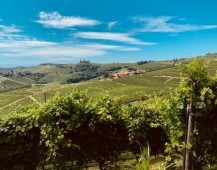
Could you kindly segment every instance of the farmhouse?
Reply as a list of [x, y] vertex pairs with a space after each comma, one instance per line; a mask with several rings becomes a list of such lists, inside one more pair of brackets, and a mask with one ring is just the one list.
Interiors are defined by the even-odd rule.
[[135, 74], [140, 74], [140, 72], [138, 71], [122, 71], [120, 72], [111, 74], [110, 77], [110, 78], [114, 78], [114, 79], [118, 78], [122, 78], [137, 75]]

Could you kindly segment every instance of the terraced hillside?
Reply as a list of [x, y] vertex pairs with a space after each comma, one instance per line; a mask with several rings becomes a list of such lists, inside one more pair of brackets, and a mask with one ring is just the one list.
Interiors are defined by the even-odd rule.
[[124, 102], [129, 102], [145, 98], [149, 95], [155, 93], [164, 92], [170, 90], [168, 89], [176, 87], [180, 79], [177, 77], [166, 76], [165, 72], [170, 70], [174, 70], [174, 68], [167, 68], [169, 69], [155, 71], [129, 77], [117, 79], [102, 79], [100, 80], [96, 79], [84, 82], [72, 84], [64, 84], [66, 85], [55, 84], [35, 85], [30, 88], [26, 88], [9, 92], [3, 93], [0, 94], [0, 101], [4, 101], [0, 106], [0, 114], [4, 115], [25, 105], [38, 105], [48, 99], [54, 95], [58, 92], [63, 93], [67, 93], [74, 88], [77, 88], [82, 90], [86, 90], [88, 94], [92, 96], [93, 98], [102, 95], [108, 94], [115, 97], [120, 98]]
[[[131, 63], [127, 65], [118, 63], [100, 65], [100, 69], [104, 70], [109, 69], [113, 67], [122, 67], [119, 71], [125, 69], [128, 67], [135, 68], [147, 71], [137, 75], [117, 79], [101, 78], [100, 79], [96, 78], [88, 81], [83, 81], [78, 83], [66, 84], [62, 84], [56, 81], [46, 84], [32, 84], [31, 87], [28, 87], [11, 91], [0, 93], [0, 116], [7, 115], [7, 114], [18, 110], [24, 106], [28, 106], [32, 105], [36, 106], [39, 105], [56, 94], [57, 92], [62, 93], [67, 93], [74, 88], [77, 88], [82, 90], [86, 90], [88, 94], [94, 98], [100, 95], [108, 94], [114, 97], [120, 98], [122, 102], [126, 103], [139, 100], [146, 100], [150, 95], [157, 94], [161, 94], [165, 95], [169, 92], [171, 88], [176, 88], [181, 79], [178, 69], [174, 66], [174, 62], [151, 62], [143, 65], [139, 65]], [[208, 64], [208, 68], [209, 74], [213, 75], [216, 73], [217, 65], [217, 54], [210, 54], [204, 57]], [[16, 78], [7, 78], [1, 77], [0, 82], [5, 82], [12, 85], [17, 83], [24, 86], [30, 82], [29, 78], [24, 78], [20, 79]], [[48, 69], [46, 71], [48, 74], [51, 78], [56, 66], [44, 66]], [[37, 73], [39, 70], [43, 70], [43, 66], [38, 66], [31, 69]], [[67, 69], [63, 68], [58, 68], [59, 70], [63, 69], [61, 74], [67, 73]], [[73, 65], [67, 65], [68, 69], [72, 69]], [[60, 79], [57, 75], [56, 79]], [[4, 89], [2, 86], [0, 89]]]
[[84, 60], [77, 64], [52, 64], [48, 63], [46, 64], [42, 64], [38, 66], [30, 67], [23, 67], [11, 69], [6, 70], [8, 69], [0, 70], [0, 92], [5, 92], [30, 86], [36, 84], [47, 84], [51, 83], [64, 84], [70, 82], [78, 82], [108, 75], [116, 71], [117, 72], [123, 70], [140, 70], [144, 72], [146, 71], [150, 71], [168, 68], [173, 66], [173, 62], [169, 61], [161, 62], [147, 62], [146, 64], [128, 63], [123, 63], [101, 64], [95, 64]]

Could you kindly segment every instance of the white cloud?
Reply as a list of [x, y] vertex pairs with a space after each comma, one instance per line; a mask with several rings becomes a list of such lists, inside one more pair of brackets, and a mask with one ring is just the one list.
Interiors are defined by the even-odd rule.
[[0, 32], [9, 33], [14, 33], [23, 32], [15, 26], [16, 25], [8, 26], [0, 25]]
[[10, 26], [0, 25], [0, 39], [4, 39], [6, 38], [10, 39], [14, 37], [24, 37], [18, 34], [19, 33], [23, 31], [21, 30], [14, 25]]
[[82, 45], [78, 44], [62, 44], [49, 42], [39, 41], [33, 40], [31, 41], [27, 40], [29, 41], [25, 41], [5, 42], [0, 42], [0, 53], [2, 57], [46, 57], [44, 58], [51, 57], [59, 57], [57, 58], [64, 57], [71, 57], [69, 58], [78, 57], [83, 57], [100, 56], [104, 54], [105, 50], [101, 49], [91, 48], [92, 47], [87, 48], [86, 45], [84, 48]]
[[108, 29], [111, 30], [114, 26], [118, 24], [118, 22], [116, 21], [111, 21], [113, 22], [109, 22], [108, 25]]
[[94, 39], [107, 40], [120, 42], [132, 44], [139, 45], [152, 45], [156, 43], [148, 42], [144, 42], [139, 40], [135, 38], [130, 37], [130, 34], [123, 33], [119, 33], [103, 32], [79, 32], [73, 35], [77, 36], [75, 37], [90, 39]]
[[78, 46], [71, 47], [69, 46], [63, 46], [59, 45], [61, 46], [55, 46], [47, 47], [37, 48], [30, 50], [24, 52], [26, 53], [22, 54], [23, 57], [23, 55], [27, 56], [44, 57], [59, 57], [67, 57], [71, 58], [76, 57], [85, 57], [102, 56], [106, 52], [102, 50], [97, 50], [89, 48], [84, 49], [81, 45], [80, 47]]
[[120, 46], [116, 45], [97, 44], [85, 44], [87, 45], [82, 45], [83, 47], [87, 47], [93, 49], [109, 50], [113, 50], [124, 51], [138, 51], [142, 49], [135, 47]]
[[82, 44], [62, 43], [58, 43], [34, 40], [10, 41], [7, 40], [7, 42], [3, 41], [0, 41], [0, 53], [1, 57], [29, 57], [50, 58], [48, 57], [56, 58], [60, 58], [64, 57], [73, 58], [85, 57], [102, 56], [109, 51], [113, 50], [118, 51], [137, 51], [141, 49], [139, 48], [124, 46], [109, 45], [101, 44]]
[[70, 16], [63, 16], [58, 12], [46, 12], [43, 11], [39, 12], [39, 20], [34, 21], [41, 24], [45, 27], [57, 28], [60, 29], [69, 28], [81, 26], [94, 26], [100, 24], [100, 22], [96, 20], [85, 18]]
[[0, 48], [6, 48], [4, 49], [9, 48], [9, 49], [14, 48], [20, 48], [24, 47], [26, 48], [35, 47], [39, 48], [37, 47], [44, 47], [52, 45], [56, 45], [57, 43], [43, 41], [31, 40], [23, 40], [17, 41], [19, 40], [14, 40], [12, 41], [8, 40], [6, 41], [0, 41]]
[[141, 49], [137, 47], [125, 47], [119, 50], [123, 51], [140, 51]]
[[[9, 58], [20, 58], [27, 57], [31, 58], [31, 57], [51, 59], [52, 58], [59, 60], [69, 58], [67, 59], [87, 57], [102, 56], [110, 51], [137, 51], [141, 49], [129, 46], [108, 45], [104, 44], [95, 44], [91, 43], [87, 44], [80, 44], [71, 42], [64, 42], [60, 43], [47, 41], [41, 41], [30, 37], [23, 34], [22, 30], [15, 26], [14, 25], [10, 26], [0, 25], [0, 58], [8, 57]], [[45, 18], [48, 16], [42, 14], [41, 18]]]
[[[143, 28], [137, 30], [135, 31], [144, 32], [158, 32], [171, 33], [175, 33], [191, 31], [203, 30], [210, 29], [216, 29], [217, 27], [217, 25], [199, 25], [187, 24], [183, 24], [172, 22], [172, 19], [176, 19], [176, 18], [169, 16], [162, 16], [158, 17], [135, 17], [134, 20], [140, 22], [144, 25]], [[177, 19], [177, 20], [181, 21], [178, 19]]]

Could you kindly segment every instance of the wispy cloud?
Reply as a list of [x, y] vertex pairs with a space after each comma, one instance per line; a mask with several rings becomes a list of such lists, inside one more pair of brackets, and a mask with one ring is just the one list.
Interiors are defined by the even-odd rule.
[[94, 49], [109, 50], [125, 51], [137, 51], [141, 50], [140, 48], [136, 47], [121, 46], [115, 45], [98, 44], [97, 44], [85, 44], [87, 45], [83, 45], [81, 46], [86, 47]]
[[143, 28], [135, 30], [141, 32], [155, 32], [172, 33], [177, 33], [191, 31], [203, 30], [212, 29], [216, 29], [217, 27], [217, 25], [200, 25], [186, 24], [178, 23], [179, 19], [171, 16], [162, 16], [158, 17], [135, 17], [133, 18], [134, 20], [143, 24]]
[[41, 41], [31, 40], [27, 40], [29, 41], [23, 41], [3, 42], [0, 41], [0, 52], [1, 56], [6, 57], [38, 57], [43, 58], [56, 57], [58, 58], [63, 57], [67, 57], [71, 58], [76, 57], [84, 57], [99, 56], [104, 55], [105, 51], [101, 49], [97, 49], [89, 47], [89, 48], [85, 47], [85, 49], [82, 45], [76, 44], [69, 44], [57, 43]]
[[24, 48], [22, 47], [27, 48], [35, 47], [37, 48], [41, 47], [45, 47], [53, 45], [57, 45], [57, 43], [51, 42], [42, 41], [34, 40], [10, 40], [4, 41], [6, 40], [2, 41], [0, 39], [0, 48], [4, 48], [4, 50], [8, 48], [9, 49], [14, 50], [10, 48]]
[[0, 25], [0, 32], [9, 33], [14, 33], [23, 32], [21, 30], [17, 28], [18, 27], [14, 25], [10, 26]]
[[101, 56], [108, 52], [109, 51], [113, 50], [120, 51], [136, 51], [140, 50], [139, 48], [124, 46], [113, 45], [99, 44], [90, 43], [88, 44], [82, 44], [65, 42], [61, 43], [45, 41], [40, 41], [30, 37], [22, 35], [22, 30], [19, 29], [15, 26], [10, 26], [0, 25], [0, 56], [3, 57], [36, 57], [45, 58], [52, 57], [57, 58], [66, 57], [70, 58], [77, 57], [84, 57]]
[[100, 22], [96, 20], [92, 19], [85, 18], [81, 17], [69, 16], [62, 16], [59, 12], [53, 11], [55, 12], [46, 12], [43, 11], [39, 12], [39, 20], [34, 21], [36, 22], [43, 25], [44, 27], [48, 27], [62, 29], [75, 27], [82, 26], [94, 26], [100, 24]]
[[[105, 54], [111, 51], [138, 51], [142, 49], [132, 46], [112, 45], [96, 43], [85, 43], [65, 42], [59, 42], [43, 41], [24, 35], [23, 31], [16, 26], [12, 25], [13, 26], [0, 25], [0, 58], [21, 58], [26, 57], [31, 58], [31, 57], [43, 59], [42, 58], [46, 59], [53, 58], [61, 62], [61, 59], [67, 59], [89, 57], [103, 56]], [[128, 39], [128, 41], [132, 41], [133, 43], [140, 42], [135, 39]]]
[[111, 30], [114, 26], [118, 24], [118, 22], [116, 21], [111, 21], [113, 22], [109, 22], [107, 25], [109, 30]]
[[103, 44], [77, 44], [61, 43], [57, 43], [41, 41], [31, 40], [27, 40], [29, 41], [18, 41], [4, 42], [0, 41], [0, 53], [2, 57], [44, 57], [42, 58], [55, 57], [59, 58], [62, 57], [67, 57], [71, 58], [78, 57], [86, 57], [101, 56], [111, 50], [120, 51], [138, 51], [141, 49], [140, 48], [124, 46], [107, 45]]
[[21, 30], [16, 26], [14, 25], [9, 26], [1, 25], [0, 26], [0, 39], [6, 39], [4, 38], [10, 39], [14, 37], [24, 37], [19, 34], [19, 33], [23, 31]]
[[124, 33], [119, 33], [103, 32], [79, 32], [73, 35], [77, 36], [76, 37], [88, 39], [93, 39], [104, 40], [108, 40], [113, 41], [126, 43], [138, 45], [152, 45], [156, 43], [148, 42], [141, 41], [135, 38], [129, 37], [132, 35]]

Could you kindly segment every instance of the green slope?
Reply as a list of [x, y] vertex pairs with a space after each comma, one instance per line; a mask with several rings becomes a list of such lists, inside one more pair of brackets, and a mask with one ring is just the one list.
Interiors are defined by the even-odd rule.
[[[100, 69], [108, 69], [115, 66], [115, 67], [120, 66], [125, 70], [127, 65], [127, 67], [133, 67], [139, 69], [146, 70], [146, 72], [142, 74], [124, 78], [109, 80], [111, 79], [95, 79], [78, 83], [70, 84], [61, 84], [60, 82], [64, 79], [70, 77], [68, 71], [73, 68], [73, 65], [65, 65], [64, 68], [59, 68], [55, 69], [57, 66], [42, 66], [32, 67], [32, 71], [36, 71], [42, 70], [49, 74], [42, 78], [47, 81], [49, 80], [49, 84], [38, 85], [34, 85], [30, 88], [26, 88], [9, 92], [4, 93], [0, 93], [0, 114], [5, 115], [10, 112], [14, 111], [18, 107], [30, 105], [37, 105], [43, 102], [54, 95], [58, 92], [63, 93], [69, 93], [73, 88], [77, 88], [82, 90], [86, 90], [88, 94], [94, 98], [100, 95], [108, 94], [114, 97], [120, 98], [122, 102], [129, 102], [137, 100], [146, 99], [147, 95], [152, 95], [156, 93], [161, 93], [165, 94], [171, 90], [169, 89], [177, 87], [180, 81], [180, 75], [177, 67], [173, 67], [175, 62], [167, 61], [164, 62], [153, 62], [142, 65], [138, 65], [134, 63], [118, 63], [106, 64], [100, 65]], [[217, 67], [217, 54], [210, 54], [204, 57], [205, 61], [209, 64], [207, 69], [210, 75], [214, 75]], [[24, 85], [30, 81], [25, 79], [21, 80], [16, 78], [15, 81], [11, 81], [7, 80], [6, 82], [11, 86], [19, 84], [20, 85]], [[4, 81], [3, 77], [0, 81]], [[17, 82], [22, 81], [19, 83]]]

